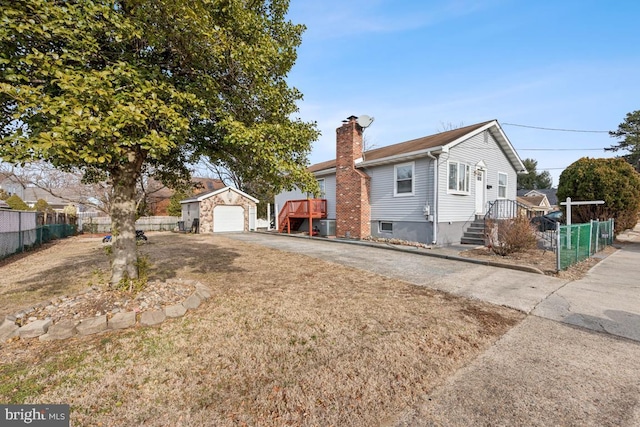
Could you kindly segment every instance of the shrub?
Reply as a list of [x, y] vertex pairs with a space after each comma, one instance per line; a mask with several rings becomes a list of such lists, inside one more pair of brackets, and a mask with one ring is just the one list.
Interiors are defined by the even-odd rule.
[[50, 206], [46, 200], [42, 199], [38, 199], [35, 204], [33, 208], [33, 210], [35, 210], [39, 212], [54, 212], [54, 211]]
[[529, 249], [535, 248], [537, 244], [537, 239], [527, 217], [519, 216], [513, 219], [497, 220], [489, 220], [486, 224], [486, 236], [487, 246], [495, 253], [499, 255], [504, 256]]
[[15, 194], [13, 194], [4, 201], [9, 205], [9, 207], [14, 210], [19, 210], [23, 211], [30, 210], [30, 208], [20, 197]]
[[582, 201], [603, 200], [605, 205], [586, 205], [572, 207], [572, 223], [585, 223], [592, 219], [602, 220], [615, 219], [615, 233], [617, 234], [636, 225], [640, 208], [640, 176], [633, 167], [620, 158], [602, 159], [581, 158], [565, 169], [560, 176], [557, 194], [559, 201], [571, 197], [573, 201]]

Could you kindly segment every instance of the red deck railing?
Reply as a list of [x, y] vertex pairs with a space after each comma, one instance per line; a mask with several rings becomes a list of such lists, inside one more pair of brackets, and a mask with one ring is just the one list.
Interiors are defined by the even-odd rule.
[[311, 236], [312, 230], [312, 219], [317, 218], [327, 218], [327, 199], [304, 199], [302, 200], [290, 200], [285, 203], [279, 214], [278, 232], [282, 232], [286, 229], [289, 234], [291, 231], [291, 219], [309, 219], [309, 231]]

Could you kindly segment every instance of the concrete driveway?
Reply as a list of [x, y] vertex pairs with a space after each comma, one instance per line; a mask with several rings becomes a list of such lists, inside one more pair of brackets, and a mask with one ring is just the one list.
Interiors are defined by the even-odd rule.
[[420, 405], [408, 408], [383, 425], [393, 426], [640, 426], [640, 226], [618, 238], [625, 242], [619, 251], [603, 260], [581, 280], [569, 282], [547, 276], [365, 246], [261, 234], [238, 234], [230, 237], [287, 251], [301, 253], [470, 298], [476, 298], [517, 309], [531, 315], [503, 336], [489, 349], [438, 387]]

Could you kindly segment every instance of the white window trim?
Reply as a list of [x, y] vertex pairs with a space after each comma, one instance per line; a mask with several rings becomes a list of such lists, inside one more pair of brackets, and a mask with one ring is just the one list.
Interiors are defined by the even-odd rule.
[[[379, 233], [393, 233], [393, 222], [391, 221], [379, 221], [378, 224], [378, 229]], [[383, 230], [382, 227], [383, 222], [385, 224], [390, 224], [391, 226], [391, 230]]]
[[320, 198], [325, 198], [326, 194], [326, 182], [324, 178], [319, 178], [317, 179], [318, 183], [322, 182], [323, 184], [321, 189], [322, 189], [321, 193], [320, 194]]
[[[394, 197], [407, 197], [414, 196], [415, 190], [415, 162], [410, 162], [406, 163], [398, 164], [394, 165], [393, 179], [394, 193]], [[398, 181], [397, 176], [397, 169], [404, 166], [411, 166], [411, 192], [403, 193], [398, 193], [397, 190], [398, 186], [397, 185]]]
[[[447, 194], [466, 195], [471, 195], [471, 179], [470, 175], [472, 174], [472, 169], [470, 164], [460, 161], [447, 161], [447, 174], [446, 178], [447, 182]], [[456, 173], [456, 183], [459, 183], [458, 175], [460, 169], [460, 165], [464, 165], [467, 170], [467, 190], [453, 189], [449, 188], [449, 173], [451, 164], [457, 164]]]
[[[497, 199], [507, 199], [508, 197], [508, 174], [503, 172], [498, 172], [497, 185]], [[505, 176], [505, 184], [504, 186], [505, 192], [504, 196], [500, 196], [500, 189], [501, 187], [500, 182], [500, 178], [501, 174]]]

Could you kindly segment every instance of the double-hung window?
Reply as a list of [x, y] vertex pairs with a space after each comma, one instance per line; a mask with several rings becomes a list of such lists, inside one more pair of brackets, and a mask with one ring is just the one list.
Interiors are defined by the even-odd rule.
[[459, 162], [450, 161], [448, 165], [449, 176], [448, 177], [448, 188], [449, 192], [456, 193], [469, 194], [470, 176], [470, 166], [467, 164]]
[[504, 199], [507, 198], [507, 181], [508, 177], [506, 173], [498, 172], [498, 198]]
[[394, 184], [394, 196], [410, 196], [414, 194], [414, 162], [408, 163], [395, 165], [394, 170], [395, 181]]
[[325, 196], [325, 179], [323, 178], [317, 180], [320, 191], [320, 195], [319, 196], [320, 198], [324, 198]]

